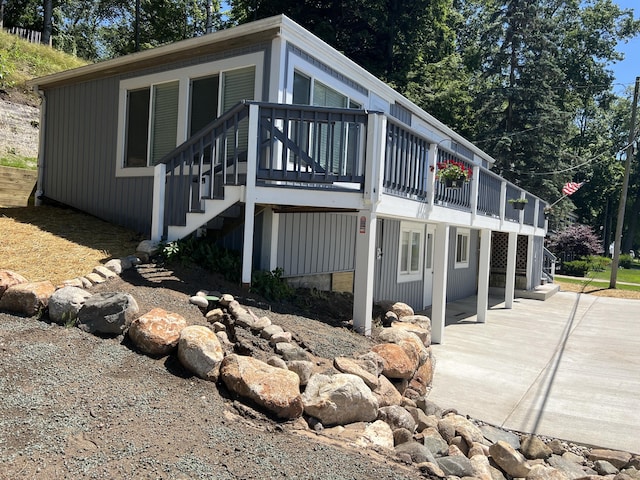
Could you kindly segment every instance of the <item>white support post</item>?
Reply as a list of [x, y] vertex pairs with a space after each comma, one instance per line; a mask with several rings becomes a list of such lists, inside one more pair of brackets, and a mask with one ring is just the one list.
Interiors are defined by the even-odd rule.
[[477, 309], [477, 323], [485, 323], [489, 306], [488, 300], [489, 294], [490, 265], [491, 253], [492, 233], [490, 229], [482, 229], [480, 232], [480, 250], [478, 274]]
[[361, 210], [358, 215], [358, 221], [356, 237], [356, 248], [354, 290], [353, 320], [355, 330], [360, 333], [369, 336], [371, 335], [372, 312], [373, 306], [374, 270], [375, 262], [375, 247], [377, 223], [376, 214], [369, 210]]
[[263, 212], [263, 222], [261, 259], [262, 259], [260, 268], [263, 270], [272, 271], [277, 268], [277, 248], [278, 240], [279, 218], [279, 214], [274, 212], [272, 207], [266, 207]]
[[252, 103], [249, 107], [248, 143], [247, 162], [247, 173], [245, 195], [245, 210], [244, 233], [242, 256], [242, 285], [248, 287], [251, 283], [251, 279], [253, 255], [254, 225], [256, 191], [257, 155], [259, 106]]
[[164, 231], [164, 218], [165, 198], [166, 164], [162, 163], [154, 167], [153, 193], [152, 212], [151, 240], [154, 242], [160, 242], [162, 239]]
[[518, 236], [517, 232], [510, 232], [508, 238], [507, 266], [505, 284], [505, 308], [510, 309], [513, 307], [515, 284], [516, 263], [517, 249], [517, 240]]
[[446, 304], [447, 282], [450, 226], [447, 224], [437, 224], [435, 235], [435, 251], [439, 253], [434, 256], [434, 275], [433, 288], [432, 311], [432, 342], [442, 344], [443, 340], [445, 324]]
[[527, 246], [527, 254], [526, 277], [526, 281], [527, 289], [533, 289], [538, 285], [533, 285], [533, 280], [534, 250], [534, 235], [528, 235], [527, 238], [528, 239]]

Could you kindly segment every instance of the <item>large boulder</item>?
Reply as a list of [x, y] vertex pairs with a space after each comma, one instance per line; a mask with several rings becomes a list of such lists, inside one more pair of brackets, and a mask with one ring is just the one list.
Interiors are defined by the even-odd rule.
[[507, 443], [501, 440], [489, 447], [489, 452], [491, 457], [500, 468], [511, 477], [527, 477], [531, 471], [531, 467], [526, 460], [523, 455]]
[[289, 419], [300, 417], [303, 412], [303, 404], [299, 389], [299, 378], [296, 373], [269, 365], [254, 358], [233, 354], [226, 357], [221, 364], [220, 377], [228, 389], [241, 396], [248, 398], [280, 418]]
[[399, 445], [395, 447], [396, 454], [405, 454], [409, 456], [414, 463], [421, 463], [428, 462], [436, 464], [436, 460], [434, 456], [428, 448], [423, 445], [416, 442], [407, 442]]
[[619, 469], [623, 468], [628, 464], [632, 457], [631, 453], [619, 451], [604, 449], [591, 449], [589, 456], [589, 461], [605, 460], [614, 466]]
[[325, 425], [341, 425], [363, 421], [373, 421], [377, 419], [378, 401], [369, 388], [360, 377], [349, 374], [338, 374], [331, 376], [320, 374], [315, 374], [310, 379], [302, 396], [305, 412], [309, 415], [318, 419]]
[[[482, 432], [479, 428], [466, 418], [463, 416], [454, 414], [450, 414], [440, 420], [438, 427], [441, 432], [446, 431], [453, 431], [455, 436], [459, 436], [463, 438], [469, 447], [474, 443], [482, 443], [484, 439]], [[450, 443], [450, 439], [444, 438], [448, 440]]]
[[403, 399], [402, 395], [386, 376], [382, 375], [379, 378], [379, 387], [372, 391], [378, 401], [379, 407], [382, 407], [401, 404]]
[[455, 476], [460, 478], [465, 477], [472, 477], [474, 474], [474, 470], [473, 465], [467, 457], [460, 455], [456, 455], [454, 456], [449, 456], [441, 457], [436, 459], [437, 464], [447, 476]]
[[373, 346], [372, 351], [382, 357], [384, 366], [383, 373], [387, 378], [394, 379], [411, 379], [418, 367], [419, 361], [419, 357], [415, 356], [409, 356], [403, 347], [394, 343], [384, 343]]
[[421, 396], [425, 396], [432, 383], [435, 369], [435, 364], [434, 357], [430, 351], [428, 357], [417, 370], [409, 383], [409, 387], [417, 392]]
[[28, 283], [28, 280], [20, 274], [10, 270], [0, 270], [0, 298], [8, 288], [14, 285], [24, 283]]
[[224, 357], [224, 352], [220, 342], [214, 332], [207, 327], [198, 325], [191, 325], [183, 328], [180, 332], [178, 344], [178, 358], [181, 364], [190, 371], [196, 374], [197, 376], [206, 380], [217, 381], [219, 373], [220, 365]]
[[78, 313], [77, 326], [84, 331], [91, 333], [105, 335], [118, 335], [124, 332], [139, 312], [139, 308], [134, 298], [130, 295], [125, 293], [111, 292], [107, 293], [97, 293], [88, 298], [83, 306]]
[[88, 299], [92, 294], [81, 288], [70, 286], [66, 286], [55, 291], [49, 300], [48, 307], [50, 321], [60, 324], [66, 324], [75, 323], [78, 313]]
[[[404, 320], [407, 318], [413, 318], [411, 317], [405, 317], [400, 321], [396, 321], [392, 322], [391, 327], [392, 328], [405, 331], [413, 334], [417, 336], [423, 343], [427, 347], [431, 345], [431, 335], [430, 322], [428, 322], [429, 328], [425, 328], [419, 324], [406, 322]], [[429, 321], [428, 317], [422, 317]], [[425, 326], [428, 323], [424, 322]]]
[[155, 356], [159, 356], [168, 354], [177, 347], [181, 332], [187, 325], [185, 318], [178, 314], [166, 311], [160, 308], [155, 308], [134, 320], [131, 324], [128, 332], [129, 336], [135, 345], [143, 352]]
[[404, 408], [398, 405], [390, 406], [379, 408], [378, 413], [378, 419], [384, 421], [389, 424], [393, 431], [394, 430], [402, 428], [407, 430], [412, 433], [416, 430], [416, 423], [411, 414]]
[[394, 448], [394, 436], [391, 428], [385, 421], [378, 420], [366, 426], [361, 436], [356, 441], [356, 445], [364, 447], [379, 446], [391, 450]]
[[371, 372], [371, 368], [367, 369], [366, 363], [371, 363], [371, 361], [355, 359], [344, 357], [336, 357], [334, 360], [334, 367], [341, 372], [355, 375], [363, 379], [364, 382], [374, 391], [379, 385], [378, 375]]
[[0, 310], [4, 310], [32, 316], [46, 308], [50, 297], [55, 292], [55, 288], [51, 282], [47, 281], [40, 282], [16, 283], [5, 290], [0, 300]]

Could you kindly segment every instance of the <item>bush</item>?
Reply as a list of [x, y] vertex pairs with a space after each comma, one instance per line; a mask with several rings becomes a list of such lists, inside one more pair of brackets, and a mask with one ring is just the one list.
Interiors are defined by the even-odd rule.
[[290, 297], [293, 295], [294, 291], [286, 282], [282, 277], [284, 270], [280, 268], [277, 268], [271, 272], [267, 271], [258, 271], [253, 273], [250, 291], [261, 295], [268, 300], [279, 301]]
[[599, 238], [588, 225], [574, 224], [550, 237], [549, 248], [552, 252], [558, 256], [566, 255], [570, 258], [583, 257], [600, 254], [603, 252], [602, 244]]
[[611, 265], [612, 261], [609, 257], [595, 256], [590, 256], [586, 258], [586, 259], [589, 264], [589, 270], [591, 271], [600, 272], [605, 271], [607, 267]]
[[623, 268], [628, 269], [632, 268], [634, 260], [633, 259], [629, 254], [621, 254], [619, 258], [619, 267]]
[[590, 265], [589, 261], [585, 260], [576, 260], [568, 262], [564, 262], [562, 266], [563, 272], [564, 274], [572, 276], [583, 277], [586, 275], [589, 270]]
[[239, 282], [241, 277], [241, 270], [242, 266], [240, 254], [217, 245], [207, 238], [200, 238], [192, 237], [165, 244], [161, 250], [161, 255], [164, 260], [169, 263], [175, 262], [184, 265], [197, 265], [207, 270], [222, 274], [228, 281]]

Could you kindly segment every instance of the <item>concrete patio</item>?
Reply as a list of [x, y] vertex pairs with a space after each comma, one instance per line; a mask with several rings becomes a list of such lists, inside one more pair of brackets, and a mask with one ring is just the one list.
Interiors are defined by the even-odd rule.
[[640, 453], [640, 301], [608, 298], [565, 292], [561, 292], [546, 301], [517, 298], [512, 309], [506, 310], [500, 299], [491, 298], [487, 324], [476, 323], [476, 297], [448, 304], [444, 343], [433, 347], [437, 363], [433, 389], [428, 398], [445, 408], [455, 407], [459, 412], [504, 428], [554, 437], [583, 444]]

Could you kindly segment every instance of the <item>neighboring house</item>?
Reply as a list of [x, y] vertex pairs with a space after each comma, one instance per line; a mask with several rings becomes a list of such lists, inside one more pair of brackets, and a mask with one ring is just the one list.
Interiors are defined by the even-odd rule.
[[[38, 191], [41, 196], [72, 206], [109, 221], [150, 235], [154, 240], [181, 238], [204, 226], [224, 232], [225, 241], [241, 248], [243, 259], [242, 282], [250, 283], [252, 269], [283, 269], [289, 281], [354, 291], [354, 326], [363, 333], [370, 333], [373, 300], [391, 299], [406, 302], [418, 311], [432, 305], [433, 341], [442, 342], [446, 302], [478, 293], [478, 318], [482, 323], [487, 315], [489, 282], [504, 286], [506, 307], [511, 308], [515, 288], [532, 289], [541, 283], [545, 203], [489, 171], [494, 159], [284, 15], [278, 16], [32, 81], [43, 97]], [[455, 160], [473, 170], [471, 181], [458, 188], [448, 188], [435, 178], [436, 163]], [[524, 210], [515, 210], [508, 199], [527, 198]]]

